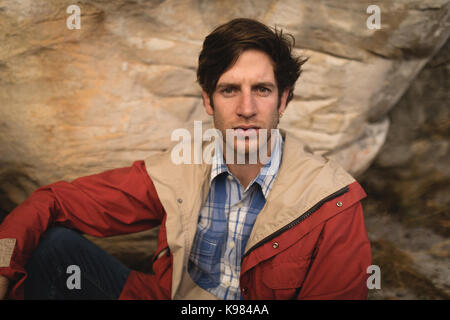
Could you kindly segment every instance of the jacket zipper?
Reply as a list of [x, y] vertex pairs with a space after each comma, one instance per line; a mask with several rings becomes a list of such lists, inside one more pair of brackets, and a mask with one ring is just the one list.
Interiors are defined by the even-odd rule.
[[288, 224], [277, 231], [266, 237], [257, 243], [246, 252], [241, 259], [241, 263], [246, 256], [252, 251], [257, 248], [289, 229], [295, 226], [303, 221], [310, 216], [315, 212], [325, 203], [346, 193], [349, 191], [349, 187], [347, 186], [343, 188], [326, 197], [317, 203], [303, 214], [293, 221]]

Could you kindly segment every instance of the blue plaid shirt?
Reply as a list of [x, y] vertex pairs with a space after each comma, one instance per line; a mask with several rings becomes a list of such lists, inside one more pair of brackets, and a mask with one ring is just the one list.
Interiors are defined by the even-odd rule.
[[231, 173], [224, 162], [223, 153], [219, 150], [213, 155], [210, 182], [210, 189], [207, 199], [201, 208], [196, 233], [193, 244], [188, 265], [188, 271], [191, 277], [199, 286], [215, 295], [220, 299], [242, 299], [240, 291], [239, 279], [240, 275], [241, 261], [247, 242], [258, 214], [264, 206], [274, 180], [278, 172], [284, 143], [279, 131], [271, 137], [275, 137], [275, 142], [269, 162], [261, 169], [259, 174], [245, 189]]

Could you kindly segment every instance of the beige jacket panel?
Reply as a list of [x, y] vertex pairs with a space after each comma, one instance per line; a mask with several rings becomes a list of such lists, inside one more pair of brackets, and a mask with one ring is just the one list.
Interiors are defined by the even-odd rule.
[[216, 297], [199, 287], [191, 280], [187, 270], [187, 264], [197, 225], [201, 204], [205, 201], [209, 191], [209, 179], [211, 166], [203, 164], [197, 165], [182, 164], [177, 165], [172, 162], [170, 149], [169, 151], [152, 156], [145, 160], [147, 171], [157, 191], [160, 200], [167, 214], [166, 224], [167, 238], [168, 244], [173, 257], [172, 286], [172, 299], [213, 299]]

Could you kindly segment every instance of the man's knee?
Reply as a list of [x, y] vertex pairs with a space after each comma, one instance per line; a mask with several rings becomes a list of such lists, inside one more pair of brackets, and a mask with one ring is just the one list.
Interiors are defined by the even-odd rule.
[[41, 238], [40, 242], [44, 241], [53, 242], [57, 242], [53, 244], [56, 244], [70, 240], [76, 240], [80, 238], [81, 236], [82, 235], [78, 232], [74, 230], [68, 228], [57, 226], [56, 227], [52, 227], [47, 230], [43, 235]]
[[69, 247], [73, 245], [81, 240], [85, 240], [80, 233], [74, 230], [67, 228], [57, 226], [59, 227], [52, 227], [47, 230], [44, 234], [39, 241], [39, 245], [44, 244], [42, 245], [47, 245], [52, 246], [58, 248], [60, 247], [65, 248]]
[[85, 240], [82, 235], [75, 231], [67, 228], [61, 227], [52, 227], [47, 230], [41, 237], [38, 245], [33, 252], [28, 263], [29, 264], [33, 264], [34, 261], [39, 260], [54, 260], [56, 256], [69, 252], [76, 249], [79, 245], [80, 240]]

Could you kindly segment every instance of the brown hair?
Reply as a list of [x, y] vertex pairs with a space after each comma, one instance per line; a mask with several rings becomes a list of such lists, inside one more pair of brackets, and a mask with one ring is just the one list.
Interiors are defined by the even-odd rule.
[[243, 18], [239, 18], [230, 21], [218, 27], [205, 38], [202, 49], [198, 60], [197, 79], [203, 90], [211, 97], [215, 89], [220, 76], [234, 64], [242, 53], [248, 49], [254, 49], [263, 51], [271, 58], [274, 63], [274, 72], [280, 96], [285, 89], [289, 87], [288, 103], [293, 97], [293, 92], [296, 81], [301, 73], [301, 66], [307, 59], [302, 59], [292, 56], [291, 52], [296, 40], [289, 34], [285, 35], [282, 31], [275, 28], [272, 30], [262, 23], [255, 20]]

